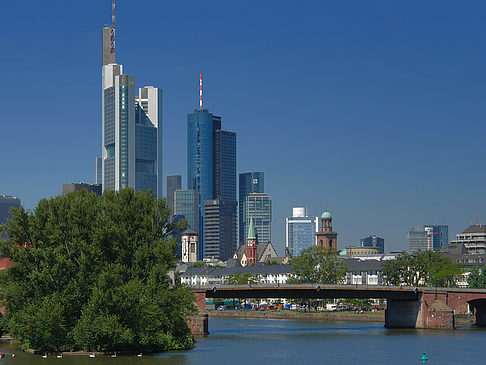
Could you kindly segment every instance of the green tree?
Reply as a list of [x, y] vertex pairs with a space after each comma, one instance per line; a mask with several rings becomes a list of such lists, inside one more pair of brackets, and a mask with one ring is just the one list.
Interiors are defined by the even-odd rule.
[[437, 251], [424, 251], [413, 255], [403, 252], [397, 256], [396, 260], [388, 260], [383, 263], [382, 270], [382, 276], [387, 284], [398, 285], [404, 284], [414, 286], [454, 286], [458, 276], [462, 274], [460, 266], [456, 264], [452, 264], [449, 258]]
[[14, 210], [8, 232], [9, 238], [1, 241], [0, 254], [10, 257], [14, 267], [0, 274], [1, 294], [5, 301], [7, 311], [2, 321], [5, 328], [25, 346], [44, 351], [61, 350], [141, 351], [150, 352], [190, 348], [192, 340], [186, 319], [196, 311], [193, 292], [179, 284], [171, 285], [168, 272], [177, 262], [175, 254], [177, 243], [172, 236], [176, 226], [169, 221], [170, 212], [164, 199], [156, 200], [150, 192], [135, 192], [131, 189], [125, 189], [117, 193], [108, 191], [101, 196], [83, 191], [40, 201], [32, 213], [21, 208]]
[[344, 281], [346, 274], [348, 268], [344, 261], [339, 258], [336, 251], [314, 246], [302, 250], [299, 256], [292, 258], [291, 264], [296, 277], [289, 279], [289, 283], [311, 283], [334, 284], [340, 283]]
[[467, 280], [469, 288], [486, 288], [486, 271], [483, 267], [479, 268], [480, 267], [473, 267], [469, 275]]

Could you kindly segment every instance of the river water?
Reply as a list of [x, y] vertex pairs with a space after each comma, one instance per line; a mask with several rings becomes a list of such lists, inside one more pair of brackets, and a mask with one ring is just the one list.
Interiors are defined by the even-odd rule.
[[395, 330], [385, 329], [381, 323], [299, 321], [291, 320], [210, 318], [210, 335], [198, 340], [195, 349], [188, 351], [139, 357], [134, 356], [102, 357], [90, 358], [86, 356], [65, 356], [62, 360], [50, 355], [46, 360], [39, 356], [20, 352], [15, 344], [4, 343], [0, 345], [0, 351], [16, 353], [15, 358], [5, 357], [0, 363], [9, 364], [50, 364], [63, 362], [75, 365], [94, 364], [141, 364], [145, 365], [158, 364], [170, 365], [261, 364], [269, 365], [302, 364], [421, 364], [420, 358], [425, 351], [428, 358], [427, 364], [486, 364], [486, 330], [479, 329], [435, 330]]

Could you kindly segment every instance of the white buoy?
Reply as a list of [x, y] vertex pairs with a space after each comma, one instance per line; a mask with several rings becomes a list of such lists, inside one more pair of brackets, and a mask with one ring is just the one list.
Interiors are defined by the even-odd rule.
[[143, 356], [142, 353], [141, 353], [136, 356], [141, 357]]

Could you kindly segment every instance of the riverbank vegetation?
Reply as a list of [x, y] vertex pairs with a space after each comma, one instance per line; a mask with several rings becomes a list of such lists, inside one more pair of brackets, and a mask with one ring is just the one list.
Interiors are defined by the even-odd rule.
[[310, 283], [333, 284], [341, 283], [345, 278], [348, 267], [344, 261], [338, 258], [337, 251], [331, 250], [316, 246], [312, 246], [301, 251], [299, 256], [292, 258], [291, 263], [295, 276], [288, 280], [289, 283]]
[[6, 313], [2, 320], [3, 328], [14, 337], [20, 340], [24, 347], [45, 351], [78, 350], [132, 352], [157, 352], [175, 349], [186, 349], [194, 345], [187, 324], [187, 317], [195, 313], [194, 296], [190, 290], [169, 280], [168, 272], [176, 263], [176, 241], [172, 236], [176, 228], [169, 220], [170, 212], [164, 200], [156, 200], [150, 192], [135, 192], [131, 189], [125, 189], [117, 193], [107, 191], [101, 196], [83, 191], [40, 201], [32, 213], [21, 208], [14, 211], [8, 230], [9, 239], [1, 240], [0, 254], [11, 259], [14, 267], [1, 273], [1, 297], [5, 299]]
[[458, 278], [463, 273], [459, 264], [452, 264], [450, 259], [437, 251], [424, 251], [412, 255], [405, 252], [400, 253], [394, 260], [383, 261], [382, 273], [385, 283], [393, 285], [427, 286], [440, 287], [454, 287]]

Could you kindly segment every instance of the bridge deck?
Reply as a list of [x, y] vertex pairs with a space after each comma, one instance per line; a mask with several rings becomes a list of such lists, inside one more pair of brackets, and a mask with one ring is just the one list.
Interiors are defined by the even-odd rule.
[[206, 298], [285, 298], [289, 299], [296, 298], [310, 298], [319, 299], [342, 298], [382, 298], [400, 300], [417, 300], [420, 289], [411, 287], [387, 286], [344, 285], [304, 284], [253, 284], [249, 285], [219, 285], [194, 288], [197, 291], [205, 292]]

